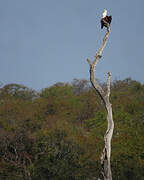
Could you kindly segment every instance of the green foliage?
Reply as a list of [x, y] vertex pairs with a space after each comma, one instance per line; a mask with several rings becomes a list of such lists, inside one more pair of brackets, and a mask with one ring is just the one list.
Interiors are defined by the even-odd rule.
[[60, 83], [58, 83], [48, 88], [43, 89], [40, 95], [41, 95], [41, 97], [49, 98], [50, 97], [60, 98], [64, 98], [68, 96], [71, 96], [73, 92], [73, 88], [68, 84]]
[[[71, 84], [65, 83], [58, 83], [48, 88], [43, 89], [38, 96], [38, 93], [24, 86], [16, 84], [10, 84], [5, 86], [0, 89], [0, 175], [0, 179], [5, 180], [45, 180], [49, 179], [54, 180], [81, 180], [96, 179], [100, 178], [100, 155], [103, 148], [103, 138], [107, 126], [106, 117], [106, 113], [102, 101], [90, 86], [88, 80], [79, 80], [75, 79]], [[113, 108], [113, 115], [115, 123], [115, 127], [112, 142], [112, 153], [111, 160], [113, 179], [118, 180], [140, 180], [144, 179], [144, 104], [144, 85], [128, 78], [122, 81], [116, 81], [112, 83], [111, 90], [111, 100]], [[101, 84], [104, 88], [106, 84]]]
[[94, 128], [98, 128], [102, 126], [103, 123], [104, 125], [106, 118], [106, 114], [103, 112], [98, 112], [97, 114], [96, 112], [94, 118], [86, 120], [85, 121], [86, 127], [90, 129]]
[[38, 139], [37, 144], [36, 151], [37, 149], [37, 157], [35, 162], [34, 165], [35, 166], [33, 174], [34, 175], [36, 179], [70, 179], [68, 178], [74, 179], [75, 175], [79, 170], [79, 161], [80, 155], [82, 152], [79, 146], [71, 142], [66, 139], [67, 135], [65, 131], [62, 131], [58, 130], [56, 131], [49, 133], [51, 134], [44, 135]]
[[7, 85], [2, 88], [1, 87], [0, 95], [1, 99], [8, 97], [20, 98], [21, 99], [27, 100], [31, 100], [37, 97], [38, 96], [38, 92], [37, 94], [36, 91], [33, 90], [26, 87], [22, 85], [16, 84], [9, 84]]

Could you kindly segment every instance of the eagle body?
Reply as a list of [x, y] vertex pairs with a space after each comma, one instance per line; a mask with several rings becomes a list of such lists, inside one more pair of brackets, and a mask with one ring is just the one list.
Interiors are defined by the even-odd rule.
[[103, 15], [102, 13], [101, 24], [101, 29], [105, 26], [106, 28], [108, 23], [109, 24], [109, 26], [112, 20], [112, 16], [107, 16], [107, 10], [104, 10]]

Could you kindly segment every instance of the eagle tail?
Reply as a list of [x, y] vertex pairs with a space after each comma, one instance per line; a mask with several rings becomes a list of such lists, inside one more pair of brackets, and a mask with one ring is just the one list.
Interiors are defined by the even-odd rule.
[[101, 28], [102, 30], [104, 25], [102, 21], [101, 20]]

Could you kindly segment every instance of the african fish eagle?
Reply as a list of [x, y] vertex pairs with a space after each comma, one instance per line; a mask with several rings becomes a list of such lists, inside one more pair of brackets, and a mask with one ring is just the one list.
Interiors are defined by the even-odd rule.
[[112, 16], [107, 16], [107, 10], [105, 8], [104, 11], [102, 15], [101, 22], [101, 29], [105, 26], [106, 28], [108, 23], [109, 24], [109, 26], [112, 20]]

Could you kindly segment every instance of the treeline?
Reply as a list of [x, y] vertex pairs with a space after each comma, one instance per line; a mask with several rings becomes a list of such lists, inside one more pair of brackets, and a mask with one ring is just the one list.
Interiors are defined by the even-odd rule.
[[[37, 92], [22, 85], [14, 84], [9, 84], [0, 88], [0, 180], [89, 180], [101, 178], [100, 168], [100, 154], [103, 148], [103, 137], [107, 126], [105, 109], [101, 100], [90, 85], [89, 81], [76, 79], [71, 83], [58, 83], [50, 87], [41, 90], [41, 92]], [[114, 133], [112, 141], [112, 153], [111, 162], [113, 177], [114, 180], [144, 180], [144, 85], [139, 82], [126, 78], [128, 79], [114, 81], [111, 85], [111, 101], [113, 108], [113, 113], [115, 125]], [[104, 89], [106, 84], [101, 84]]]

